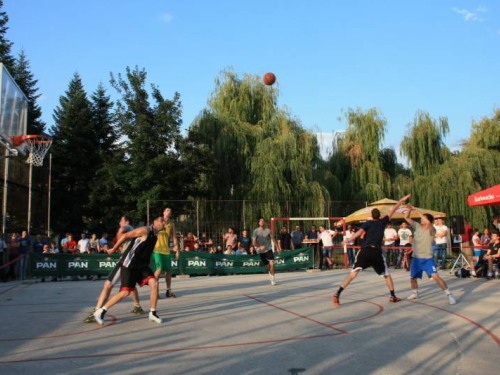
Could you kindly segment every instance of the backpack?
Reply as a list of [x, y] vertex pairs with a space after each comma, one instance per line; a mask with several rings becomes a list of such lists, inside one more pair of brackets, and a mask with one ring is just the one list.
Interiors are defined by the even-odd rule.
[[[470, 271], [463, 268], [460, 268], [455, 272], [455, 276], [459, 278], [467, 278], [471, 276], [471, 272]], [[477, 268], [476, 271], [477, 273]]]

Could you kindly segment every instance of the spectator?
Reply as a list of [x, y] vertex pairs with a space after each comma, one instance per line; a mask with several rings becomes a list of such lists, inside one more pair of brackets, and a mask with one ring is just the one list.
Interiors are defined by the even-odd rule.
[[4, 258], [7, 254], [7, 245], [5, 241], [4, 240], [3, 236], [0, 235], [0, 278], [5, 282], [6, 281], [5, 278], [6, 271], [2, 268], [1, 268], [4, 264], [5, 262], [5, 258]]
[[235, 255], [248, 255], [248, 253], [243, 244], [240, 244], [238, 249], [235, 253]]
[[27, 258], [29, 253], [31, 249], [31, 242], [28, 236], [27, 231], [23, 231], [19, 240], [20, 245], [19, 248], [19, 255], [25, 255], [20, 257], [17, 263], [18, 265], [18, 276], [20, 280], [26, 279], [26, 275], [28, 263], [28, 259]]
[[237, 236], [234, 232], [234, 228], [233, 227], [229, 227], [228, 229], [228, 233], [227, 233], [222, 236], [224, 242], [224, 246], [226, 250], [228, 246], [231, 246], [232, 251], [233, 250], [236, 248], [237, 244], [237, 240], [238, 240]]
[[490, 237], [490, 233], [488, 228], [485, 228], [481, 237], [481, 244], [484, 246], [489, 246], [491, 241]]
[[[12, 233], [10, 240], [7, 242], [8, 258], [8, 262], [13, 262], [19, 255], [19, 251], [20, 243], [16, 233]], [[15, 262], [10, 264], [9, 268], [5, 277], [6, 281], [10, 278], [15, 281], [16, 277], [17, 262]]]
[[355, 250], [350, 246], [354, 246], [354, 242], [349, 240], [355, 232], [354, 228], [353, 226], [349, 224], [346, 231], [344, 240], [348, 242], [346, 243], [347, 247], [347, 250], [349, 266], [350, 268], [354, 264], [355, 258]]
[[223, 250], [221, 245], [218, 245], [216, 248], [216, 254], [223, 254]]
[[500, 231], [500, 217], [495, 217], [493, 220], [493, 225], [496, 229]]
[[235, 253], [231, 245], [230, 244], [226, 246], [226, 251], [223, 253], [226, 255], [234, 255]]
[[[384, 236], [383, 240], [384, 242], [384, 246], [389, 247], [393, 247], [396, 245], [396, 241], [398, 238], [398, 236], [396, 231], [393, 227], [391, 222], [387, 223], [386, 228], [384, 232]], [[393, 265], [394, 261], [394, 249], [386, 250], [388, 249], [383, 249], [383, 253], [388, 265]]]
[[92, 253], [99, 253], [100, 251], [100, 246], [98, 238], [97, 240], [97, 235], [94, 233], [92, 233], [91, 238], [89, 242], [89, 246], [91, 254]]
[[283, 251], [287, 251], [292, 249], [292, 238], [286, 226], [282, 226], [280, 235], [278, 238], [278, 243], [282, 250]]
[[[333, 238], [335, 238], [337, 234], [337, 231], [328, 230], [321, 224], [319, 228], [320, 232], [319, 238], [320, 237], [322, 244], [322, 253], [326, 269], [331, 268], [333, 264], [332, 260], [333, 250]], [[320, 262], [319, 268], [322, 269], [322, 265]]]
[[298, 249], [302, 247], [302, 243], [304, 238], [304, 236], [301, 230], [299, 225], [297, 225], [296, 224], [295, 229], [291, 234], [292, 240], [292, 248], [294, 249]]
[[64, 247], [63, 248], [68, 252], [72, 254], [75, 254], [77, 251], [77, 242], [73, 240], [73, 236], [70, 234], [68, 237], [68, 239], [64, 245]]
[[240, 238], [238, 242], [238, 248], [240, 248], [243, 244], [243, 248], [244, 246], [246, 252], [248, 253], [250, 247], [252, 242], [250, 236], [249, 238], [249, 233], [247, 229], [245, 229], [242, 231], [242, 235]]
[[216, 254], [216, 250], [213, 246], [209, 246], [208, 249], [208, 253], [211, 254]]
[[81, 235], [81, 239], [78, 241], [77, 248], [77, 253], [83, 254], [85, 253], [89, 253], [90, 248], [89, 243], [90, 245], [90, 240], [86, 237], [86, 233], [82, 233]]
[[200, 247], [200, 246], [198, 242], [195, 242], [193, 246], [193, 251], [195, 252], [199, 252], [201, 253], [205, 251]]
[[36, 240], [33, 244], [33, 251], [35, 254], [39, 254], [43, 253], [43, 249], [45, 245], [47, 245], [46, 241], [44, 239], [43, 241], [42, 235], [39, 234], [36, 236]]
[[102, 246], [100, 246], [101, 252], [102, 253], [107, 254], [110, 249], [109, 250], [109, 245], [110, 244], [106, 243]]
[[488, 271], [487, 278], [488, 280], [494, 277], [493, 272], [493, 265], [496, 264], [498, 268], [498, 264], [500, 255], [500, 233], [495, 229], [491, 235], [491, 240], [490, 247], [487, 253], [483, 258], [488, 261]]
[[[406, 221], [401, 224], [399, 231], [398, 229], [399, 246], [404, 247], [408, 247], [410, 244], [410, 237], [412, 233], [408, 226], [407, 222]], [[405, 250], [397, 250], [398, 256], [396, 266], [396, 268], [400, 268], [402, 263]]]
[[441, 257], [441, 269], [445, 269], [446, 261], [447, 239], [448, 233], [448, 229], [446, 225], [444, 225], [442, 217], [436, 217], [434, 226], [436, 231], [435, 237], [436, 249], [434, 255], [435, 264], [437, 267], [439, 255]]
[[197, 240], [197, 239], [192, 232], [188, 232], [186, 236], [184, 238], [184, 247], [188, 246], [191, 252], [194, 248], [194, 244]]
[[109, 245], [107, 237], [109, 235], [105, 232], [103, 232], [100, 240], [99, 241], [99, 246], [102, 247], [106, 244], [108, 244]]
[[52, 241], [51, 240], [49, 251], [49, 253], [54, 254], [58, 254], [59, 252], [59, 250], [56, 245], [56, 242]]
[[305, 238], [307, 239], [314, 240], [318, 239], [318, 234], [317, 229], [315, 225], [312, 225], [310, 229], [307, 233]]
[[198, 243], [199, 243], [202, 250], [202, 251], [206, 252], [209, 248], [213, 246], [213, 240], [208, 236], [206, 231], [204, 231], [200, 237], [198, 239]]
[[65, 236], [66, 237], [61, 240], [61, 248], [63, 248], [64, 247], [66, 242], [68, 241], [70, 234], [71, 233], [66, 233]]
[[257, 253], [254, 246], [252, 246], [254, 245], [250, 246], [248, 253], [248, 255], [253, 256], [257, 255]]
[[186, 245], [184, 248], [185, 253], [186, 252], [190, 252], [191, 250], [191, 248], [190, 247]]

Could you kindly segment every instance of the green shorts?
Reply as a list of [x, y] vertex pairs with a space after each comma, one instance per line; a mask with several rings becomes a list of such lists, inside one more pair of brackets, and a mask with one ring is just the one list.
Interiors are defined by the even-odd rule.
[[172, 259], [170, 254], [168, 255], [163, 254], [159, 253], [154, 253], [152, 254], [155, 266], [155, 270], [167, 271], [171, 271], [172, 267], [171, 262], [172, 264]]

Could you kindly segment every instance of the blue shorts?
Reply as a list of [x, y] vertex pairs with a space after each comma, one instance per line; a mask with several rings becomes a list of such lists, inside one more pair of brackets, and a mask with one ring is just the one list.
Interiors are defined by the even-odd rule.
[[425, 271], [429, 278], [430, 278], [432, 274], [437, 274], [437, 272], [433, 258], [426, 259], [416, 258], [412, 258], [411, 267], [411, 279], [418, 278], [422, 279], [423, 272]]

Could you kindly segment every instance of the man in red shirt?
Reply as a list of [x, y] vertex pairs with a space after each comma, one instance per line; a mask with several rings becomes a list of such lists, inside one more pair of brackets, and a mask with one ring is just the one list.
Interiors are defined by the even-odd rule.
[[64, 246], [69, 253], [74, 254], [77, 252], [77, 242], [73, 240], [72, 234], [68, 236], [68, 241], [65, 242]]

